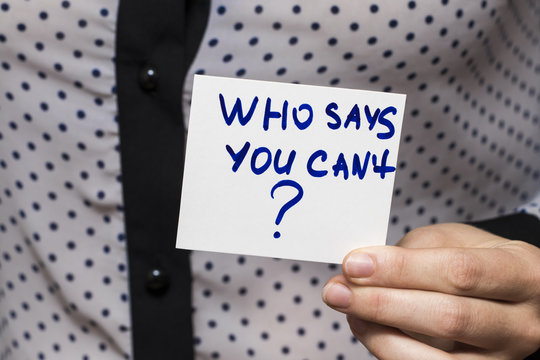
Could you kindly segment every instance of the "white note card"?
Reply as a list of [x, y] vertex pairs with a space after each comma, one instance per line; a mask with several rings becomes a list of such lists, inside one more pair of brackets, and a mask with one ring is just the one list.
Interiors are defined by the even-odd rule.
[[401, 94], [196, 75], [193, 88], [177, 239], [177, 248], [332, 263], [340, 263], [347, 253], [355, 248], [385, 244], [406, 96]]

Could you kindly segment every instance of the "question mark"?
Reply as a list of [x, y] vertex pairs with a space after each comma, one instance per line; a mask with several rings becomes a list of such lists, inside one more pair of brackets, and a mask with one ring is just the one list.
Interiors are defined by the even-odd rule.
[[[282, 180], [275, 184], [271, 190], [271, 196], [274, 200], [274, 193], [277, 188], [285, 186], [289, 186], [294, 188], [298, 190], [298, 194], [282, 206], [279, 212], [275, 221], [275, 224], [278, 225], [280, 224], [286, 211], [287, 211], [301, 200], [303, 196], [303, 189], [300, 184], [292, 180]], [[274, 238], [278, 239], [281, 235], [279, 231], [274, 232]]]

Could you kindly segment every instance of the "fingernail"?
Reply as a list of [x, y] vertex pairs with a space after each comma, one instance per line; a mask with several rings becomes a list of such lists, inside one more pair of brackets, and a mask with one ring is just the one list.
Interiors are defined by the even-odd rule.
[[329, 306], [333, 307], [342, 308], [346, 308], [350, 306], [352, 297], [352, 294], [349, 288], [344, 285], [340, 283], [330, 283], [324, 287], [323, 292], [323, 299]]
[[372, 258], [368, 254], [360, 252], [356, 252], [351, 254], [347, 257], [344, 265], [344, 269], [347, 276], [355, 278], [361, 278], [368, 277], [372, 275], [374, 271], [374, 263]]

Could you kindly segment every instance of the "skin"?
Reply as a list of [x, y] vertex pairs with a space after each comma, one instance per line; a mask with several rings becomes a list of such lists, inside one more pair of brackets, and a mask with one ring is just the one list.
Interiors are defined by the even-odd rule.
[[354, 250], [345, 257], [342, 268], [344, 273], [330, 279], [324, 288], [322, 297], [327, 305], [346, 315], [353, 334], [379, 359], [471, 359], [522, 359], [540, 348], [540, 249], [524, 242], [509, 240], [464, 224], [439, 224], [416, 229], [407, 234], [397, 246], [372, 247]]

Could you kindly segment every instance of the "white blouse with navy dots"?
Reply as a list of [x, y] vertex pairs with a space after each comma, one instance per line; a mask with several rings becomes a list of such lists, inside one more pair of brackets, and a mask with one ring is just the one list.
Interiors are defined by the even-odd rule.
[[[523, 210], [540, 216], [540, 4], [534, 0], [433, 0], [399, 1], [216, 0], [212, 2], [208, 28], [184, 86], [184, 107], [188, 114], [193, 73], [404, 93], [408, 94], [389, 229], [389, 243], [395, 243], [405, 231], [437, 222], [477, 220]], [[128, 275], [122, 206], [114, 58], [117, 2], [102, 0], [80, 1], [70, 0], [44, 1], [0, 0], [0, 359], [121, 359], [131, 357]], [[195, 348], [198, 359], [363, 359], [371, 356], [351, 335], [343, 316], [327, 308], [319, 298], [323, 283], [338, 271], [340, 266], [194, 251], [192, 255]]]

